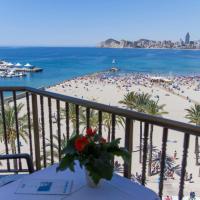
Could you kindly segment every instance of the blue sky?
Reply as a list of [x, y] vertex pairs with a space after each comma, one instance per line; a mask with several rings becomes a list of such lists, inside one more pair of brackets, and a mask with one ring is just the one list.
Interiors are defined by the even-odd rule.
[[99, 42], [108, 38], [135, 40], [142, 38], [157, 39], [159, 40], [166, 39], [178, 40], [185, 35], [188, 30], [191, 34], [191, 39], [200, 39], [200, 30], [199, 26], [200, 12], [200, 0], [0, 0], [0, 46], [94, 46]]

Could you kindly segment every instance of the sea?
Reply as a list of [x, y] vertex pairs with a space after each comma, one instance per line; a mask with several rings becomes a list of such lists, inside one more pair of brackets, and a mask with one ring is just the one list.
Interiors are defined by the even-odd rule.
[[[155, 75], [160, 75], [171, 76], [178, 75], [189, 76], [200, 75], [200, 50], [187, 50], [165, 49], [114, 49], [98, 48], [68, 47], [0, 47], [0, 60], [5, 60], [14, 63], [18, 63], [24, 64], [28, 63], [43, 68], [43, 72], [33, 73], [29, 73], [26, 77], [4, 78], [0, 78], [0, 86], [29, 86], [38, 88], [41, 87], [45, 87], [57, 84], [65, 80], [92, 73], [105, 71], [114, 66], [120, 69], [120, 74], [133, 73], [147, 73]], [[113, 59], [115, 62], [113, 65]]]

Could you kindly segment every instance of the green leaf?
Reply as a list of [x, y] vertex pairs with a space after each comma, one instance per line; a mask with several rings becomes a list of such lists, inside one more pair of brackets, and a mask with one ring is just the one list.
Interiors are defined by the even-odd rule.
[[100, 158], [101, 159], [95, 159], [94, 163], [94, 167], [99, 175], [103, 178], [108, 179], [106, 180], [111, 180], [113, 173], [113, 167], [110, 161], [108, 160], [104, 160]]
[[57, 171], [62, 171], [69, 168], [70, 170], [74, 172], [74, 167], [75, 163], [74, 159], [75, 161], [75, 156], [70, 155], [66, 155], [65, 158], [64, 156], [60, 163], [58, 167], [57, 166]]
[[90, 175], [94, 182], [94, 183], [98, 184], [99, 180], [102, 178], [106, 179], [107, 180], [111, 180], [112, 176], [113, 176], [113, 172], [114, 168], [111, 162], [111, 160], [113, 157], [113, 155], [107, 152], [101, 152], [101, 155], [97, 158], [92, 159], [86, 166], [87, 170], [89, 171], [89, 175]]
[[87, 165], [86, 168], [89, 173], [89, 175], [92, 179], [96, 185], [97, 185], [102, 177], [97, 173], [99, 172], [96, 172], [92, 165]]
[[118, 138], [114, 140], [109, 143], [109, 147], [114, 147], [119, 145], [120, 143], [121, 138]]
[[79, 137], [81, 136], [79, 135], [80, 136], [76, 135], [74, 133], [74, 136], [73, 134], [67, 142], [67, 144], [63, 149], [61, 153], [64, 154], [71, 154], [71, 155], [76, 153], [75, 147], [74, 146], [75, 140]]
[[112, 153], [117, 156], [121, 156], [125, 162], [128, 162], [129, 161], [131, 156], [129, 152], [124, 148], [119, 148], [121, 149], [117, 149], [114, 151]]

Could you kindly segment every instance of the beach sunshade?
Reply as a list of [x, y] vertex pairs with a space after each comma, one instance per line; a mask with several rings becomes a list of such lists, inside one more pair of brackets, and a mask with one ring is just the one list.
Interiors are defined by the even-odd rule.
[[27, 67], [32, 67], [32, 65], [28, 63], [23, 66]]
[[19, 63], [15, 64], [16, 67], [20, 67], [23, 66]]

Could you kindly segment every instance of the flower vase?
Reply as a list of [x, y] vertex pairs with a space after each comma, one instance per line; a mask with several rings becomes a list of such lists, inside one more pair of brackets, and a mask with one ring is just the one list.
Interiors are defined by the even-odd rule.
[[96, 188], [100, 187], [102, 183], [102, 178], [97, 185], [96, 183], [95, 183], [92, 178], [89, 174], [88, 170], [85, 169], [85, 173], [86, 181], [87, 185], [92, 188]]

